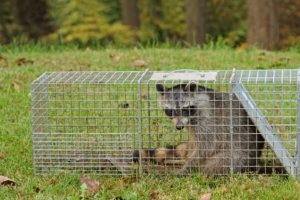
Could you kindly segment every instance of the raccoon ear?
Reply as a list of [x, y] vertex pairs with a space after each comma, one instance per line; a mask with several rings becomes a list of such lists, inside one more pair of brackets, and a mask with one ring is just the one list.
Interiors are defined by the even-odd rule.
[[192, 92], [196, 92], [198, 88], [198, 86], [195, 82], [191, 82], [189, 83], [188, 83], [184, 89], [186, 91]]
[[167, 92], [167, 88], [162, 84], [156, 84], [156, 89], [159, 93], [163, 95], [165, 92], [166, 90]]

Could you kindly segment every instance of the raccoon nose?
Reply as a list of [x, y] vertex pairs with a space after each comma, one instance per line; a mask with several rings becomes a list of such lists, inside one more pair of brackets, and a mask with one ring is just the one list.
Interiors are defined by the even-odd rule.
[[185, 127], [183, 126], [176, 126], [177, 131], [178, 130], [181, 130]]

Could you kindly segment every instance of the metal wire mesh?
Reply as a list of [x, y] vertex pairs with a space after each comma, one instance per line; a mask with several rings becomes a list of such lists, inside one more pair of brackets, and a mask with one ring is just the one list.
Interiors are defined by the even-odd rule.
[[63, 72], [45, 73], [32, 83], [32, 113], [34, 164], [36, 174], [62, 171], [83, 172], [105, 175], [148, 173], [171, 174], [188, 174], [199, 173], [222, 174], [243, 172], [265, 174], [273, 173], [299, 175], [299, 108], [299, 79], [297, 70], [239, 70], [195, 72], [188, 70], [170, 72]]

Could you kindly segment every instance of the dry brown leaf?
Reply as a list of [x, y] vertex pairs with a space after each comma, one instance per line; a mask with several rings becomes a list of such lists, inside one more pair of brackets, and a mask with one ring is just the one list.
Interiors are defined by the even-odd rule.
[[207, 194], [201, 195], [199, 200], [210, 200], [211, 196], [212, 193], [205, 193]]
[[20, 193], [21, 192], [18, 192], [18, 196], [19, 200], [22, 200], [23, 199]]
[[20, 59], [16, 59], [15, 62], [16, 63], [19, 65], [17, 66], [21, 66], [25, 64], [33, 64], [33, 61], [25, 58], [18, 58]]
[[142, 95], [142, 97], [144, 100], [148, 99], [148, 96], [146, 95]]
[[0, 185], [16, 185], [16, 183], [12, 180], [4, 176], [0, 176]]
[[115, 53], [111, 54], [110, 53], [110, 57], [114, 59], [116, 61], [118, 61], [120, 58], [121, 57], [117, 54], [113, 54]]
[[157, 190], [153, 190], [149, 197], [149, 200], [152, 200], [157, 199], [158, 195], [159, 194], [155, 191]]
[[20, 90], [20, 87], [18, 83], [14, 81], [13, 83], [15, 90]]
[[141, 60], [137, 60], [133, 62], [129, 65], [132, 67], [143, 67], [148, 65], [145, 61]]
[[58, 184], [58, 181], [54, 179], [50, 179], [52, 180], [50, 181], [53, 186], [54, 184], [54, 186]]
[[99, 192], [100, 183], [97, 181], [91, 178], [90, 176], [86, 175], [82, 175], [80, 181], [81, 186], [84, 183], [88, 184], [87, 185], [87, 189], [88, 193], [90, 193], [95, 194]]
[[245, 184], [242, 184], [241, 189], [242, 192], [246, 187]]
[[0, 154], [0, 159], [4, 159], [5, 158], [5, 154], [1, 153]]
[[0, 61], [5, 61], [6, 62], [7, 61], [5, 57], [1, 55], [0, 56]]

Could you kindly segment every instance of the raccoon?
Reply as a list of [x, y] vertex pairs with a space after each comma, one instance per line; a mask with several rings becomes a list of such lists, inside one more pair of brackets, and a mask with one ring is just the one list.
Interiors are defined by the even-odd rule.
[[[261, 155], [264, 144], [264, 139], [236, 96], [232, 93], [232, 99], [230, 103], [230, 93], [216, 91], [196, 84], [194, 81], [187, 84], [180, 84], [173, 87], [169, 88], [161, 84], [156, 84], [156, 89], [160, 96], [160, 106], [165, 113], [172, 121], [177, 130], [188, 129], [189, 137], [190, 142], [173, 146], [148, 150], [141, 150], [142, 158], [148, 157], [158, 163], [174, 163], [178, 162], [175, 158], [183, 157], [183, 167], [175, 174], [183, 174], [193, 167], [200, 167], [201, 172], [211, 174], [225, 174], [230, 172], [231, 168], [231, 164], [233, 164], [233, 173], [244, 172], [255, 169], [258, 165], [259, 158]], [[232, 110], [232, 131], [230, 124], [230, 118]], [[135, 151], [134, 156], [137, 160], [139, 152]], [[233, 137], [233, 145], [231, 145], [231, 137]], [[231, 147], [234, 151], [231, 155]]]

